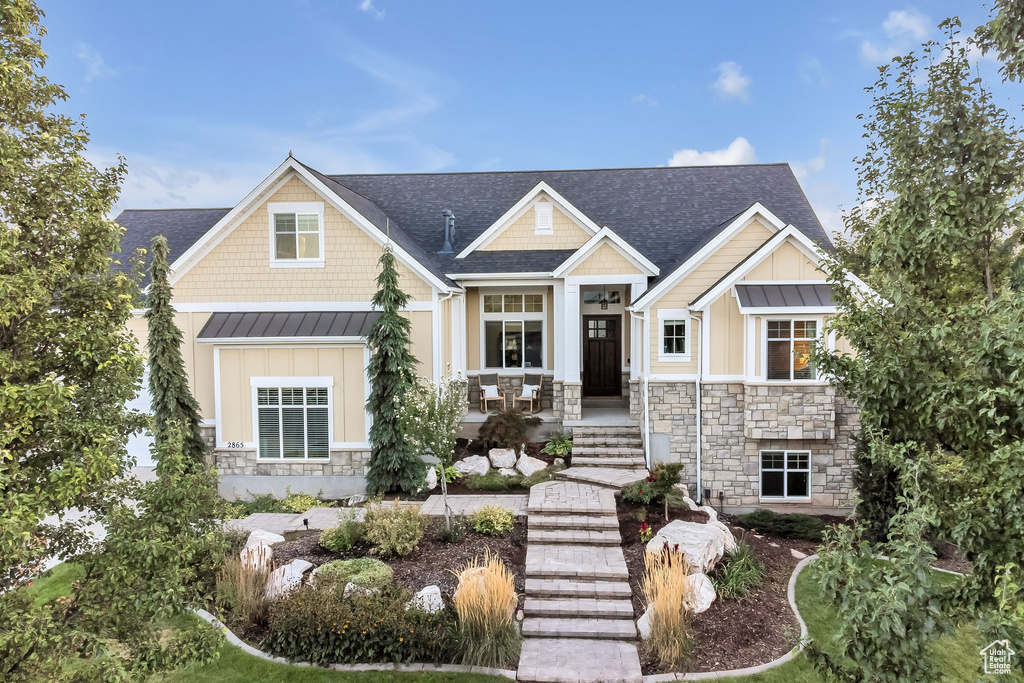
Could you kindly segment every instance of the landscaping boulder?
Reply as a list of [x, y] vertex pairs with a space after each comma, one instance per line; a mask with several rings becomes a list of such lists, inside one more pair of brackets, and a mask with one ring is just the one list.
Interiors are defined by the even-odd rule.
[[425, 491], [433, 491], [438, 485], [438, 477], [436, 469], [432, 466], [428, 466], [426, 471], [425, 484]]
[[514, 449], [492, 448], [488, 454], [491, 466], [501, 469], [513, 468], [516, 464], [517, 458]]
[[368, 498], [365, 494], [355, 494], [348, 497], [346, 504], [351, 507], [367, 502]]
[[686, 496], [684, 496], [682, 500], [683, 503], [689, 510], [694, 511], [698, 510], [699, 508], [693, 500]]
[[681, 483], [676, 483], [673, 487], [681, 493], [683, 498], [689, 498], [688, 488], [685, 484]]
[[261, 542], [265, 543], [269, 546], [279, 543], [284, 542], [285, 538], [281, 535], [259, 529], [251, 531], [246, 543], [246, 547], [255, 545]]
[[296, 558], [290, 563], [277, 568], [273, 571], [268, 579], [266, 590], [266, 596], [271, 599], [283, 596], [301, 584], [303, 573], [314, 565], [310, 562]]
[[490, 469], [490, 464], [487, 457], [479, 455], [473, 455], [454, 463], [455, 469], [465, 476], [468, 475], [486, 475]]
[[687, 600], [685, 606], [696, 615], [708, 610], [716, 598], [716, 592], [713, 583], [707, 575], [702, 573], [689, 574], [685, 579], [689, 591], [692, 596], [692, 600]]
[[271, 566], [271, 562], [273, 555], [273, 550], [265, 541], [260, 541], [252, 545], [246, 545], [240, 552], [240, 559], [243, 566], [250, 569], [257, 570], [269, 570]]
[[518, 472], [514, 469], [510, 468], [498, 468], [498, 473], [503, 476], [517, 476]]
[[718, 514], [716, 510], [712, 507], [705, 505], [697, 507], [697, 510], [705, 513], [709, 516], [709, 521], [713, 522], [718, 521]]
[[535, 473], [543, 470], [547, 468], [547, 463], [541, 460], [524, 454], [521, 456], [516, 464], [516, 469], [525, 476], [529, 477]]
[[721, 523], [705, 524], [676, 520], [661, 528], [647, 545], [647, 550], [656, 553], [660, 552], [666, 547], [672, 549], [678, 546], [678, 551], [682, 553], [690, 566], [692, 572], [707, 573], [721, 560], [726, 550], [727, 543], [734, 544], [731, 532]]
[[417, 592], [407, 605], [406, 609], [415, 608], [425, 613], [432, 614], [442, 611], [445, 607], [440, 588], [435, 585], [430, 585]]
[[553, 459], [553, 466], [559, 467], [563, 467], [565, 466], [565, 462], [564, 458], [558, 457], [557, 457]]

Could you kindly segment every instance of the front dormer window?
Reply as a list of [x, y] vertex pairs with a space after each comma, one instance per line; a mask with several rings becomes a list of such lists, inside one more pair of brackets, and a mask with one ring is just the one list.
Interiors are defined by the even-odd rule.
[[324, 265], [323, 203], [307, 202], [305, 203], [277, 203], [267, 204], [270, 216], [271, 244], [271, 267], [315, 267]]

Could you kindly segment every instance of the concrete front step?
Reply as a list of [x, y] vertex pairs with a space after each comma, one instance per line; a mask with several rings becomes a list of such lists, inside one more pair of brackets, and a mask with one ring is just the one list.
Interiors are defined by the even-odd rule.
[[527, 597], [524, 603], [524, 614], [529, 617], [574, 618], [619, 619], [632, 619], [634, 614], [631, 599], [607, 599], [574, 597], [570, 598], [539, 598]]
[[590, 466], [620, 468], [642, 468], [647, 465], [643, 456], [635, 457], [616, 456], [598, 457], [589, 456], [583, 457], [574, 456], [571, 463], [573, 467], [580, 466]]
[[603, 427], [593, 426], [588, 426], [584, 427], [573, 427], [572, 433], [574, 441], [578, 438], [597, 438], [601, 437], [620, 438], [640, 438], [641, 432], [639, 426], [622, 426], [618, 427], [612, 426]]
[[632, 618], [626, 619], [561, 618], [535, 617], [528, 617], [523, 620], [522, 633], [524, 637], [545, 637], [629, 640], [637, 638], [637, 631]]
[[540, 529], [530, 528], [528, 532], [528, 544], [569, 544], [615, 546], [621, 545], [621, 537], [618, 530], [564, 529]]
[[569, 579], [541, 579], [527, 578], [525, 582], [525, 593], [532, 598], [541, 597], [566, 598], [623, 598], [628, 599], [632, 596], [630, 585], [624, 581], [585, 581]]
[[642, 438], [638, 437], [623, 437], [588, 436], [573, 439], [573, 448], [593, 446], [628, 447], [642, 447]]
[[574, 448], [571, 456], [574, 461], [578, 457], [633, 456], [643, 457], [644, 453], [643, 449], [639, 447], [634, 448], [630, 447], [621, 446], [605, 447], [589, 446], [585, 447]]
[[525, 574], [527, 578], [533, 578], [589, 580], [628, 580], [628, 573], [623, 553], [620, 547], [567, 545], [528, 545], [525, 564]]
[[530, 530], [537, 529], [552, 530], [556, 529], [573, 530], [618, 530], [618, 522], [616, 517], [606, 516], [574, 515], [551, 515], [533, 514], [528, 516], [528, 525]]

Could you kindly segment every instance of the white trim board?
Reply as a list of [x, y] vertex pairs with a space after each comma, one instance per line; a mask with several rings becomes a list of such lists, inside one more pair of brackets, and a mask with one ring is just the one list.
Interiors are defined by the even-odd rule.
[[[332, 312], [368, 312], [376, 310], [370, 302], [349, 302], [339, 301], [335, 302], [265, 301], [256, 302], [198, 302], [172, 303], [173, 309], [177, 312]], [[430, 302], [412, 301], [401, 311], [432, 311], [434, 305]], [[138, 317], [144, 315], [145, 309], [140, 309]]]
[[[605, 225], [583, 245], [560, 265], [552, 274], [555, 278], [560, 278], [566, 275], [583, 262], [603, 244], [607, 243], [628, 261], [649, 277], [657, 276], [661, 272], [658, 267]], [[631, 273], [625, 275], [634, 276], [637, 274]], [[616, 276], [606, 276], [611, 279]]]
[[542, 193], [546, 194], [558, 207], [584, 230], [594, 235], [600, 230], [599, 226], [552, 188], [544, 180], [536, 185], [490, 226], [460, 252], [456, 258], [460, 259], [464, 258], [474, 251], [488, 245], [511, 223], [529, 209], [533, 202], [537, 201]]

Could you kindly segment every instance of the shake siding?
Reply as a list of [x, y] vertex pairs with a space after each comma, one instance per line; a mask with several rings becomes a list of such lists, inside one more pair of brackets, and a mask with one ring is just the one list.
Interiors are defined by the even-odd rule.
[[[570, 276], [598, 275], [635, 274], [642, 273], [639, 269], [623, 256], [613, 247], [606, 243], [602, 245], [587, 257], [584, 261], [571, 271]], [[613, 284], [610, 280], [609, 284]]]
[[532, 206], [525, 213], [507, 226], [488, 244], [479, 250], [483, 251], [555, 249], [577, 249], [585, 243], [591, 236], [571, 218], [555, 207], [552, 212], [552, 234], [535, 234], [535, 214]]
[[[315, 301], [370, 301], [375, 291], [381, 247], [361, 229], [325, 202], [324, 224], [324, 246], [325, 266], [321, 268], [270, 268], [270, 221], [266, 205], [270, 202], [323, 202], [323, 198], [299, 178], [294, 177], [264, 202], [174, 285], [174, 302]], [[430, 301], [431, 287], [407, 267], [399, 262], [400, 286], [417, 301]]]

